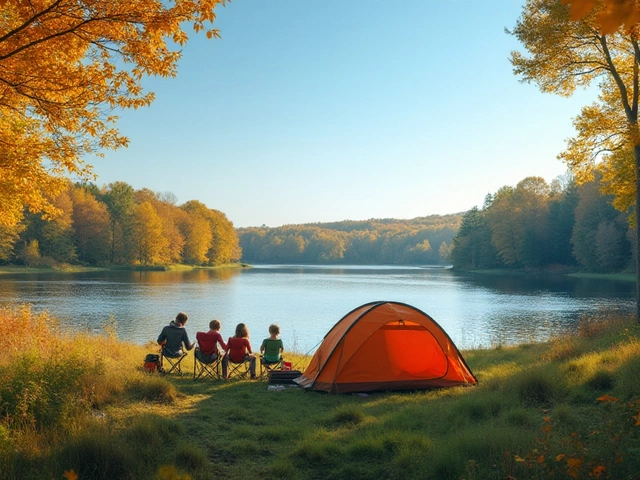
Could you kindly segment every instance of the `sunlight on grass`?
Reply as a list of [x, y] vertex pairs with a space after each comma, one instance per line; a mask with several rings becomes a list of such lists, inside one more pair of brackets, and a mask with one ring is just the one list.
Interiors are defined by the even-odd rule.
[[142, 359], [153, 345], [137, 346], [118, 341], [111, 323], [103, 335], [65, 335], [57, 330], [56, 322], [45, 315], [32, 315], [28, 307], [0, 310], [9, 349], [0, 352], [0, 479], [31, 478], [63, 478], [65, 472], [74, 472], [79, 478], [212, 479], [223, 477], [230, 480], [252, 477], [301, 479], [306, 478], [565, 478], [568, 472], [588, 478], [627, 478], [640, 469], [640, 457], [629, 446], [640, 445], [640, 339], [640, 327], [631, 322], [602, 322], [570, 337], [541, 344], [468, 351], [467, 362], [481, 381], [477, 386], [414, 392], [379, 392], [366, 395], [330, 395], [293, 388], [269, 392], [266, 382], [210, 380], [195, 382], [188, 376], [148, 374], [141, 370]]

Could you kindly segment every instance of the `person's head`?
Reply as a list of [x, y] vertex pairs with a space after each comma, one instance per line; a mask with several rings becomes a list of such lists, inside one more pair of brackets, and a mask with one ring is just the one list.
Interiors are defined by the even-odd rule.
[[235, 337], [242, 338], [249, 337], [249, 331], [247, 327], [244, 323], [239, 323], [236, 328], [235, 335]]
[[278, 336], [280, 333], [280, 329], [278, 325], [276, 324], [271, 324], [268, 329], [269, 333], [273, 336]]
[[221, 326], [221, 324], [219, 320], [215, 319], [210, 322], [209, 325], [210, 330], [214, 330], [216, 331], [220, 330]]
[[182, 312], [181, 312], [177, 314], [175, 322], [180, 325], [185, 325], [188, 319], [188, 315], [186, 313]]

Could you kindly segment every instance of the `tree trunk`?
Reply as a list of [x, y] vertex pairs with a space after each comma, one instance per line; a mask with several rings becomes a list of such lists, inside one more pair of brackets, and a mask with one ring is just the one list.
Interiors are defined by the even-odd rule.
[[636, 236], [635, 243], [635, 252], [636, 260], [635, 264], [636, 270], [636, 319], [640, 324], [640, 145], [634, 145], [634, 152], [636, 171], [636, 184], [635, 207], [635, 232]]

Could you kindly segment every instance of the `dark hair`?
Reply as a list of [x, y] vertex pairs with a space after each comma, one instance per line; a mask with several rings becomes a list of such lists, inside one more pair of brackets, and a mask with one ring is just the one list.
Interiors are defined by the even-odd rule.
[[187, 322], [188, 318], [188, 316], [186, 313], [182, 312], [181, 312], [177, 314], [176, 319], [176, 323], [183, 325]]
[[270, 334], [278, 335], [280, 333], [280, 329], [278, 325], [276, 324], [271, 324], [268, 330]]
[[244, 323], [239, 323], [236, 327], [235, 333], [235, 337], [240, 338], [248, 338], [249, 336], [249, 331], [247, 327]]
[[209, 323], [209, 328], [212, 330], [219, 330], [221, 326], [221, 324], [219, 320], [215, 319]]

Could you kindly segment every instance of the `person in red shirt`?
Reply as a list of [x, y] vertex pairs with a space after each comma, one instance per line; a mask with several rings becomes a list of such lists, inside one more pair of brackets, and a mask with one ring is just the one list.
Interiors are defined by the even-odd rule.
[[209, 324], [209, 332], [197, 332], [196, 337], [198, 345], [198, 350], [196, 350], [196, 355], [201, 362], [208, 364], [212, 363], [219, 357], [218, 343], [225, 352], [228, 348], [219, 332], [222, 323], [218, 320], [212, 320]]
[[250, 361], [250, 373], [251, 379], [256, 379], [256, 357], [252, 352], [249, 337], [249, 333], [248, 329], [244, 323], [239, 323], [236, 328], [235, 335], [229, 338], [227, 344], [227, 353], [222, 360], [223, 378], [227, 380], [228, 365], [229, 361], [236, 363], [241, 363], [246, 361]]

